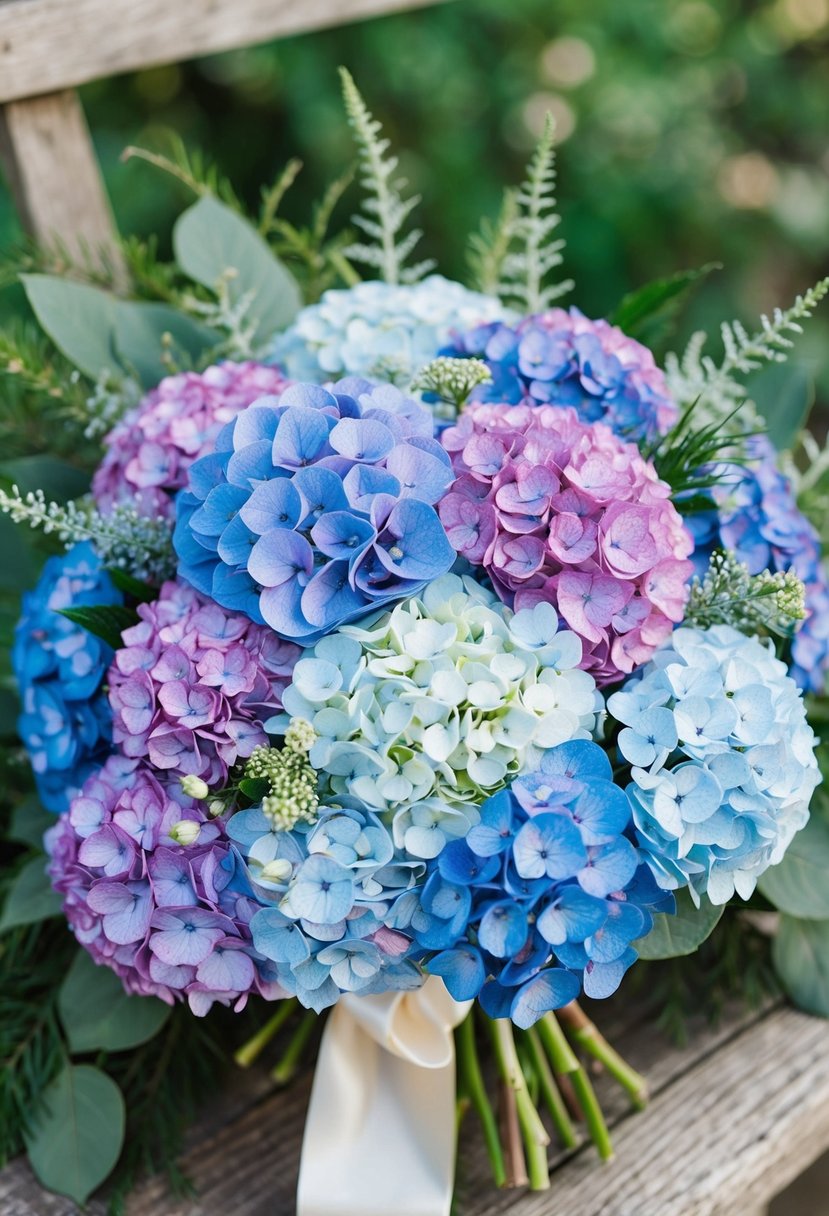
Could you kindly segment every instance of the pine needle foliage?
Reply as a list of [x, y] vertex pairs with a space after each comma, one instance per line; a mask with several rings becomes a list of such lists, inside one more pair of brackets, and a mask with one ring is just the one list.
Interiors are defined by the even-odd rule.
[[423, 233], [414, 228], [404, 235], [405, 224], [420, 200], [419, 195], [404, 199], [401, 192], [406, 182], [397, 177], [398, 157], [389, 154], [390, 141], [382, 135], [382, 125], [369, 111], [350, 73], [341, 66], [340, 73], [346, 114], [357, 146], [362, 184], [366, 192], [362, 213], [353, 215], [353, 223], [369, 238], [371, 243], [358, 242], [348, 245], [343, 252], [347, 258], [377, 270], [386, 283], [393, 284], [418, 282], [435, 264], [431, 261], [422, 261], [410, 266], [406, 264]]
[[728, 484], [729, 474], [722, 467], [723, 463], [740, 467], [749, 461], [745, 441], [762, 432], [759, 428], [747, 434], [736, 434], [728, 427], [733, 415], [698, 425], [698, 402], [694, 401], [688, 406], [671, 432], [654, 443], [645, 455], [652, 460], [658, 474], [672, 489], [674, 503], [680, 512], [687, 514], [711, 509], [711, 500], [707, 492], [716, 485]]
[[208, 161], [199, 149], [189, 149], [183, 139], [175, 132], [165, 132], [169, 152], [156, 151], [136, 146], [129, 146], [121, 153], [121, 161], [126, 162], [133, 159], [142, 160], [179, 181], [190, 191], [200, 197], [210, 195], [214, 196], [241, 213], [244, 209], [231, 183], [212, 162]]

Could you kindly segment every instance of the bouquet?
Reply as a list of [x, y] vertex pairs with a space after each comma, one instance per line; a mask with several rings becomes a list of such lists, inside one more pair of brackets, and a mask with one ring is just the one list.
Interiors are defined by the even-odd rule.
[[749, 334], [739, 323], [722, 326], [722, 357], [706, 354], [704, 334], [661, 367], [648, 347], [704, 272], [682, 273], [628, 296], [606, 321], [557, 303], [573, 286], [553, 278], [562, 261], [550, 122], [519, 187], [472, 241], [473, 290], [411, 260], [419, 237], [387, 143], [347, 72], [343, 88], [367, 197], [350, 233], [328, 234], [339, 182], [303, 228], [280, 215], [293, 166], [265, 194], [258, 223], [244, 217], [231, 191], [191, 161], [131, 150], [181, 178], [199, 197], [175, 225], [175, 265], [159, 263], [152, 245], [125, 242], [133, 294], [116, 294], [99, 266], [66, 268], [57, 251], [30, 253], [21, 279], [43, 336], [3, 336], [8, 415], [25, 451], [4, 464], [0, 508], [54, 543], [16, 624], [12, 661], [35, 794], [12, 755], [8, 787], [18, 792], [2, 922], [4, 1113], [12, 1115], [40, 1180], [82, 1202], [117, 1164], [120, 1187], [177, 1143], [174, 1130], [195, 1102], [208, 1041], [230, 1056], [237, 1022], [250, 1030], [235, 1058], [249, 1065], [272, 1039], [284, 1045], [275, 1076], [289, 1079], [326, 1014], [303, 1150], [299, 1213], [331, 1211], [330, 1196], [352, 1194], [366, 1211], [390, 1212], [401, 1175], [430, 1214], [450, 1210], [457, 1109], [475, 1108], [497, 1183], [548, 1187], [548, 1143], [576, 1144], [582, 1123], [605, 1158], [612, 1146], [583, 1058], [594, 1056], [639, 1106], [647, 1086], [601, 1035], [577, 1001], [610, 998], [636, 960], [693, 954], [732, 902], [774, 913], [774, 965], [794, 1000], [829, 1014], [829, 991], [803, 962], [803, 944], [829, 961], [829, 901], [817, 859], [829, 856], [829, 824], [814, 795], [820, 780], [816, 734], [829, 666], [829, 587], [815, 518], [825, 526], [827, 456], [794, 418], [753, 403], [744, 378], [784, 359], [801, 324], [829, 288], [827, 279]]

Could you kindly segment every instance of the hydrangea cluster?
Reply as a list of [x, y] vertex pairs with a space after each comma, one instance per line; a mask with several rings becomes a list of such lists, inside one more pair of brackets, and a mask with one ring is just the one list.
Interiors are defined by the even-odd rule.
[[449, 574], [431, 583], [424, 592], [365, 624], [349, 626], [317, 643], [297, 664], [283, 700], [286, 712], [309, 720], [317, 735], [308, 757], [319, 774], [324, 798], [354, 798], [391, 818], [394, 845], [416, 858], [434, 858], [451, 837], [464, 836], [477, 817], [477, 804], [532, 766], [543, 751], [573, 738], [589, 738], [600, 702], [592, 676], [580, 670], [581, 645], [574, 633], [561, 629], [554, 609], [548, 603], [514, 614], [474, 580]]
[[713, 550], [727, 548], [756, 575], [767, 569], [774, 573], [793, 570], [805, 585], [807, 618], [794, 637], [792, 648], [792, 674], [801, 687], [815, 693], [823, 692], [829, 672], [829, 583], [816, 530], [799, 509], [789, 481], [780, 470], [773, 446], [765, 435], [754, 436], [747, 441], [750, 463], [722, 467], [722, 481], [710, 491], [717, 509], [688, 516], [689, 525], [695, 534], [695, 562], [702, 576]]
[[102, 685], [113, 651], [100, 639], [60, 614], [63, 609], [124, 602], [89, 543], [80, 543], [64, 554], [48, 559], [35, 589], [23, 596], [22, 615], [15, 632], [12, 660], [23, 709], [17, 727], [31, 759], [40, 798], [45, 808], [57, 814], [67, 808], [70, 800], [95, 766], [101, 764], [111, 745], [111, 716]]
[[695, 900], [706, 893], [713, 904], [725, 904], [735, 893], [748, 899], [765, 868], [780, 861], [795, 833], [806, 824], [811, 794], [821, 778], [814, 753], [816, 739], [807, 721], [802, 696], [770, 644], [746, 637], [727, 625], [704, 630], [680, 628], [649, 665], [608, 700], [608, 712], [624, 726], [618, 737], [619, 752], [634, 767], [628, 790], [638, 843], [660, 886], [668, 890], [688, 886]]
[[657, 887], [625, 833], [632, 815], [625, 794], [613, 782], [611, 765], [603, 749], [591, 741], [574, 741], [544, 752], [539, 770], [521, 777], [483, 804], [480, 823], [464, 839], [449, 842], [433, 864], [423, 890], [400, 897], [388, 923], [412, 936], [429, 972], [442, 976], [450, 993], [459, 1001], [478, 997], [491, 1018], [509, 1017], [526, 1028], [543, 1015], [576, 999], [582, 987], [589, 997], [605, 997], [614, 992], [637, 955], [630, 944], [652, 928], [652, 911], [673, 909], [673, 899]]
[[61, 896], [70, 928], [95, 961], [114, 970], [130, 994], [155, 996], [171, 1004], [186, 997], [194, 1013], [203, 1015], [215, 1001], [241, 1008], [253, 991], [273, 1000], [284, 994], [274, 982], [268, 966], [253, 948], [249, 924], [259, 907], [240, 872], [221, 820], [208, 820], [198, 803], [183, 795], [178, 781], [167, 781], [143, 762], [114, 754], [88, 781], [47, 837], [50, 878]]
[[454, 350], [483, 359], [491, 369], [493, 381], [478, 388], [473, 396], [480, 401], [515, 404], [549, 404], [574, 407], [586, 421], [603, 421], [624, 438], [649, 441], [668, 432], [678, 419], [678, 407], [671, 398], [664, 375], [655, 362], [651, 351], [605, 320], [591, 321], [576, 308], [566, 310], [557, 308], [526, 317], [516, 325], [492, 323], [470, 330], [457, 343]]
[[169, 774], [200, 776], [209, 786], [224, 783], [229, 768], [268, 740], [261, 723], [281, 707], [281, 697], [300, 649], [277, 638], [273, 633], [207, 600], [184, 583], [164, 583], [157, 601], [139, 606], [140, 623], [123, 632], [124, 647], [116, 652], [108, 677], [114, 740], [126, 757], [146, 759], [153, 768]]
[[175, 540], [182, 576], [225, 608], [245, 612], [252, 620], [270, 625], [280, 636], [307, 644], [376, 607], [414, 593], [450, 567], [455, 557], [433, 505], [454, 479], [449, 459], [434, 437], [430, 410], [392, 387], [353, 379], [339, 382], [330, 391], [314, 385], [293, 385], [275, 403], [250, 407], [224, 429], [216, 442], [216, 452], [196, 462], [190, 470], [189, 490], [180, 496]]
[[164, 378], [106, 437], [106, 453], [93, 479], [93, 494], [99, 508], [106, 512], [119, 502], [136, 506], [144, 515], [172, 519], [175, 513], [174, 496], [186, 484], [188, 468], [195, 460], [211, 451], [220, 429], [246, 407], [263, 396], [279, 394], [288, 383], [281, 369], [253, 362], [225, 362], [199, 373], [185, 372]]
[[584, 645], [583, 665], [601, 685], [614, 681], [648, 660], [683, 615], [693, 542], [670, 498], [671, 491], [634, 445], [625, 443], [602, 423], [583, 423], [572, 408], [475, 404], [463, 411], [455, 426], [443, 432], [442, 441], [450, 455], [458, 478], [439, 504], [439, 514], [451, 543], [465, 559], [485, 569], [501, 599], [519, 609], [547, 601], [553, 604]]
[[412, 285], [393, 285], [378, 281], [362, 282], [348, 289], [326, 291], [319, 302], [302, 310], [291, 327], [277, 340], [272, 354], [292, 379], [322, 383], [348, 375], [377, 376], [404, 385], [457, 334], [483, 323], [510, 319], [510, 314], [496, 298], [478, 293], [436, 274]]
[[322, 808], [313, 827], [301, 822], [291, 831], [282, 831], [260, 807], [238, 812], [228, 822], [228, 832], [245, 858], [251, 885], [272, 905], [259, 910], [250, 922], [255, 950], [272, 964], [274, 980], [305, 1006], [319, 1011], [335, 1003], [342, 992], [368, 993], [419, 986], [423, 977], [417, 965], [406, 958], [411, 938], [386, 926], [389, 909], [400, 893], [414, 886], [423, 876], [425, 863], [402, 856], [380, 816], [357, 799], [343, 798]]

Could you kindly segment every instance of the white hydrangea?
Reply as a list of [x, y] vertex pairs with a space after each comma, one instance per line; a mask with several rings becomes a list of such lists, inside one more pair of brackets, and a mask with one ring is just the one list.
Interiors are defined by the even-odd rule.
[[554, 608], [547, 603], [514, 614], [474, 580], [450, 574], [433, 581], [422, 594], [358, 625], [346, 626], [315, 644], [297, 664], [283, 699], [285, 713], [310, 720], [318, 736], [308, 758], [323, 780], [323, 797], [352, 796], [389, 818], [396, 845], [421, 858], [435, 857], [449, 836], [464, 835], [477, 819], [477, 805], [520, 773], [535, 769], [542, 751], [569, 740], [591, 737], [602, 702], [591, 675], [581, 670], [582, 643], [575, 633], [561, 629]]
[[276, 340], [271, 357], [283, 367], [289, 379], [322, 383], [348, 375], [377, 376], [404, 385], [450, 341], [453, 332], [462, 332], [488, 322], [513, 319], [513, 315], [498, 299], [471, 290], [439, 275], [432, 275], [413, 285], [392, 285], [379, 281], [366, 281], [348, 289], [335, 289], [326, 291], [319, 302], [302, 310], [291, 327]]

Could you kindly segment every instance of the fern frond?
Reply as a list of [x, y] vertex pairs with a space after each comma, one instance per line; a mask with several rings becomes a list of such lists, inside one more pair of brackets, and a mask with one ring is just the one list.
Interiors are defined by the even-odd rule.
[[406, 236], [401, 236], [404, 224], [420, 200], [419, 195], [405, 200], [400, 193], [406, 182], [394, 176], [398, 166], [397, 156], [389, 155], [390, 141], [382, 136], [382, 125], [370, 113], [350, 73], [341, 66], [340, 73], [347, 118], [357, 144], [362, 183], [368, 195], [363, 204], [363, 214], [354, 215], [353, 221], [374, 243], [354, 243], [343, 251], [346, 256], [378, 270], [388, 284], [416, 281], [434, 265], [430, 262], [423, 262], [407, 269], [404, 264], [423, 233], [415, 229]]
[[555, 155], [555, 125], [552, 115], [548, 113], [543, 131], [527, 170], [527, 178], [515, 194], [515, 215], [507, 230], [510, 240], [508, 250], [502, 258], [502, 273], [498, 293], [505, 302], [515, 302], [525, 313], [541, 312], [574, 287], [571, 279], [556, 283], [547, 281], [552, 271], [563, 263], [564, 239], [552, 237], [562, 221], [556, 210], [555, 186], [556, 182]]
[[507, 189], [504, 193], [501, 209], [495, 222], [486, 217], [482, 219], [478, 232], [471, 235], [468, 242], [468, 261], [472, 272], [473, 286], [485, 294], [493, 296], [498, 294], [504, 275], [504, 263], [510, 249], [513, 227], [518, 215], [517, 190]]

